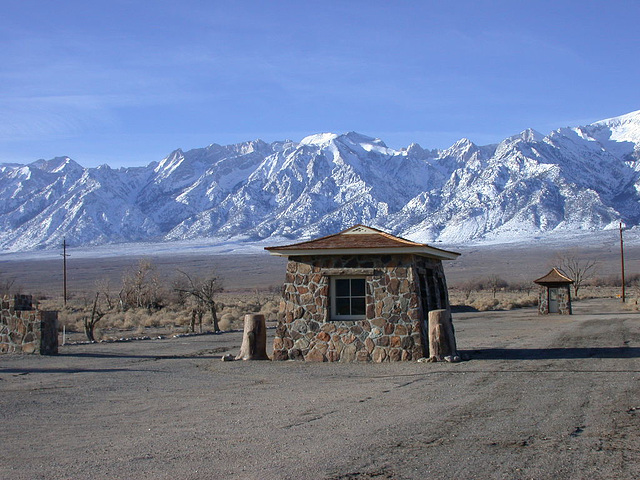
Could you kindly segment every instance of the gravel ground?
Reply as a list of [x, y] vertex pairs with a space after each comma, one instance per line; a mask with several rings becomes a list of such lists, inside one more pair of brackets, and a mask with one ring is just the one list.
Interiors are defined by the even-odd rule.
[[242, 339], [239, 332], [136, 342], [64, 346], [56, 357], [12, 355], [0, 357], [0, 418], [2, 422], [0, 469], [1, 479], [418, 479], [429, 478], [500, 479], [635, 479], [640, 478], [640, 314], [621, 311], [616, 300], [592, 300], [575, 303], [575, 315], [539, 317], [534, 310], [455, 314], [454, 318], [459, 347], [470, 360], [457, 364], [398, 363], [392, 364], [316, 364], [297, 362], [220, 362], [223, 353], [237, 353]]

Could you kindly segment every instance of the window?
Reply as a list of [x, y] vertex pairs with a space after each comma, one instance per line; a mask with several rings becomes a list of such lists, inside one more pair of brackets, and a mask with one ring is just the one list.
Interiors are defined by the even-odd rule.
[[332, 319], [339, 320], [353, 320], [366, 318], [366, 282], [364, 278], [344, 277], [331, 277], [331, 289]]

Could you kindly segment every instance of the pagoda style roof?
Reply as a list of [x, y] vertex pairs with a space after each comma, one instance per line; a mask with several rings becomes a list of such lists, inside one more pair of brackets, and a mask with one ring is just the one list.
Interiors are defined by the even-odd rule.
[[355, 254], [359, 255], [376, 254], [403, 254], [410, 253], [443, 260], [454, 260], [461, 254], [437, 248], [424, 244], [397, 237], [383, 231], [359, 224], [338, 233], [310, 240], [288, 245], [269, 247], [264, 248], [272, 255], [287, 256], [330, 255], [336, 255]]
[[548, 274], [538, 279], [534, 280], [534, 283], [543, 285], [548, 284], [571, 284], [575, 281], [571, 279], [562, 274], [557, 268], [553, 268]]

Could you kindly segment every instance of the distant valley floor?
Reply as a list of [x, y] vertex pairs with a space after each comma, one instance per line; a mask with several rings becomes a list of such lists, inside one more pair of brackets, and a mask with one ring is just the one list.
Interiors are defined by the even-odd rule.
[[[94, 291], [96, 280], [109, 279], [113, 286], [120, 284], [124, 272], [136, 264], [140, 258], [149, 258], [156, 266], [161, 278], [168, 280], [175, 276], [178, 269], [197, 275], [207, 275], [213, 270], [223, 279], [226, 290], [248, 291], [280, 285], [284, 278], [286, 259], [268, 255], [260, 245], [203, 248], [201, 253], [196, 249], [172, 249], [170, 245], [154, 244], [135, 248], [125, 245], [96, 248], [96, 257], [91, 257], [91, 250], [87, 248], [77, 252], [71, 249], [67, 262], [69, 292], [84, 296]], [[553, 266], [557, 255], [573, 253], [584, 259], [598, 260], [597, 276], [604, 277], [620, 275], [620, 247], [616, 231], [576, 237], [576, 241], [563, 243], [539, 242], [454, 247], [434, 245], [463, 253], [457, 260], [444, 262], [449, 287], [466, 280], [496, 275], [511, 283], [526, 283], [542, 276]], [[25, 293], [52, 295], [61, 295], [63, 277], [62, 258], [59, 253], [51, 251], [26, 255], [0, 255], [0, 276], [13, 278]], [[640, 244], [630, 242], [625, 249], [626, 275], [640, 274]]]

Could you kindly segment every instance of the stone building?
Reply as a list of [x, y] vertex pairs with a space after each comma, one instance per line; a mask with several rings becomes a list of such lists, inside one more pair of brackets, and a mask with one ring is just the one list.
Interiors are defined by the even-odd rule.
[[272, 254], [289, 257], [274, 345], [274, 360], [301, 359], [309, 361], [389, 361], [412, 360], [428, 356], [428, 311], [449, 308], [448, 295], [442, 260], [455, 260], [459, 254], [397, 237], [371, 227], [357, 225], [336, 234], [290, 245], [265, 248]]
[[572, 314], [570, 290], [570, 285], [574, 283], [573, 280], [564, 275], [554, 267], [548, 274], [534, 281], [536, 284], [540, 285], [539, 294], [538, 313], [543, 315], [550, 314]]

